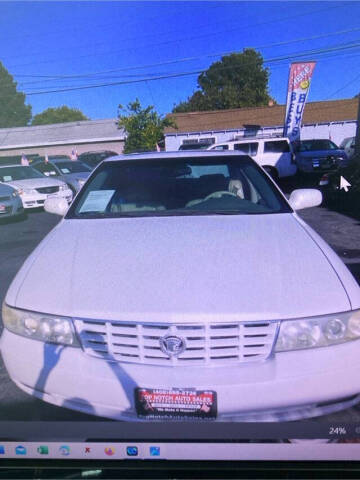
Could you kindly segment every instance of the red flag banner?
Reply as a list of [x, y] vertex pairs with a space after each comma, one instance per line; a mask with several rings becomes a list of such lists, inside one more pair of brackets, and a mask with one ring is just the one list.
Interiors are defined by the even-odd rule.
[[291, 64], [289, 76], [287, 99], [286, 111], [284, 129], [284, 136], [289, 137], [290, 141], [295, 141], [300, 139], [300, 133], [304, 109], [308, 94], [313, 73], [315, 68], [316, 62], [296, 62]]

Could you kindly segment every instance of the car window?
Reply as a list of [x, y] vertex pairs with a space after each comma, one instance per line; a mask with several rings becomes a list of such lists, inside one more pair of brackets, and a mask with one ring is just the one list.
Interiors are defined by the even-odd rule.
[[346, 148], [348, 145], [349, 144], [351, 143], [352, 139], [353, 138], [350, 137], [343, 139], [339, 146], [342, 149]]
[[338, 149], [337, 145], [333, 142], [329, 140], [325, 139], [320, 139], [318, 140], [304, 140], [300, 142], [299, 151], [304, 152], [308, 151], [327, 150], [331, 150]]
[[53, 164], [49, 163], [40, 163], [42, 164], [38, 164], [34, 165], [34, 168], [42, 173], [46, 176], [57, 176], [59, 175], [55, 168]]
[[223, 144], [225, 145], [218, 145], [214, 147], [211, 148], [211, 150], [224, 151], [229, 149], [229, 145]]
[[208, 144], [202, 143], [193, 143], [191, 144], [182, 144], [179, 148], [179, 150], [202, 150], [207, 148], [208, 146]]
[[290, 151], [289, 143], [284, 140], [280, 140], [282, 141], [266, 141], [264, 144], [264, 153], [286, 153]]
[[253, 142], [249, 143], [242, 143], [234, 144], [234, 150], [237, 150], [243, 152], [243, 153], [248, 155], [253, 156], [257, 155], [258, 147], [258, 142]]
[[0, 181], [5, 182], [30, 179], [37, 178], [44, 178], [44, 175], [32, 167], [28, 166], [18, 166], [14, 167], [8, 166], [10, 167], [0, 167]]
[[90, 172], [91, 170], [88, 166], [83, 163], [79, 161], [68, 161], [64, 162], [56, 162], [56, 165], [60, 172], [63, 174]]
[[291, 211], [282, 197], [256, 163], [246, 156], [206, 158], [190, 158], [183, 159], [160, 159], [124, 161], [103, 163], [96, 173], [79, 194], [69, 212], [66, 218], [138, 216], [226, 214], [265, 214]]

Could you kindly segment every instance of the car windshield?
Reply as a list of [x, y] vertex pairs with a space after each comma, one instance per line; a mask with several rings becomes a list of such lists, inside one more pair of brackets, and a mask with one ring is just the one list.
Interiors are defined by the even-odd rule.
[[78, 196], [68, 213], [67, 218], [142, 216], [231, 214], [266, 214], [292, 211], [275, 187], [258, 166], [247, 156], [229, 158], [219, 157], [213, 158], [157, 159], [105, 162]]
[[200, 143], [194, 143], [192, 144], [182, 144], [179, 148], [179, 150], [204, 150], [208, 148], [209, 146], [208, 144]]
[[44, 175], [39, 172], [33, 168], [29, 166], [17, 166], [13, 167], [9, 166], [10, 167], [0, 167], [0, 181], [5, 182], [30, 179], [39, 178], [44, 178]]
[[62, 174], [79, 173], [83, 173], [90, 172], [91, 170], [88, 166], [79, 161], [65, 161], [63, 162], [56, 162], [55, 164], [56, 166]]
[[340, 148], [344, 148], [346, 147], [348, 143], [352, 142], [354, 139], [354, 137], [348, 137], [344, 139], [340, 144]]
[[81, 160], [82, 162], [88, 166], [93, 168], [99, 164], [103, 159], [104, 158], [94, 157], [88, 157], [90, 158], [85, 158]]
[[329, 140], [324, 139], [321, 139], [317, 140], [308, 140], [302, 141], [300, 142], [299, 151], [303, 152], [310, 151], [329, 150], [333, 150], [338, 149], [338, 146], [333, 142]]

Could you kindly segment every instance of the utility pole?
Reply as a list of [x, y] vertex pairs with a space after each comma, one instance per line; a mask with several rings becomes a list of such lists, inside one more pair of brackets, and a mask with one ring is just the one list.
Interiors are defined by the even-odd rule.
[[355, 159], [359, 164], [360, 162], [360, 94], [359, 92], [358, 99], [358, 108], [357, 121], [357, 125], [355, 139]]

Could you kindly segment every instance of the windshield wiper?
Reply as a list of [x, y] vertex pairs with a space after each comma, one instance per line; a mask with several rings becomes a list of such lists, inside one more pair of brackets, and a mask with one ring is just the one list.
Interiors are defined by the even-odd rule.
[[111, 215], [111, 214], [106, 212], [92, 211], [88, 211], [84, 212], [78, 212], [77, 215], [80, 216], [100, 216], [102, 217]]

